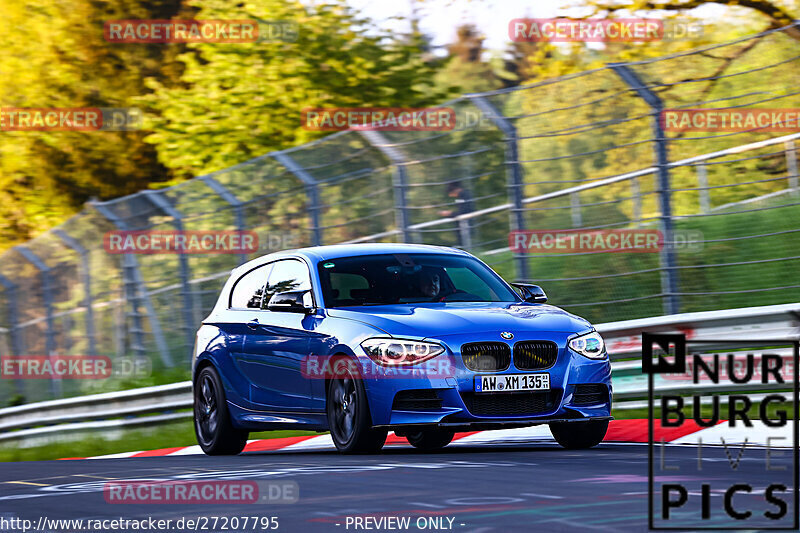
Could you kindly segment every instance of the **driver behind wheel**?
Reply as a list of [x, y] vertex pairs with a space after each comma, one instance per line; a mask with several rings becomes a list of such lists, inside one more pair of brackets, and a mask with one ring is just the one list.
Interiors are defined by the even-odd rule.
[[440, 295], [441, 285], [441, 280], [438, 273], [427, 270], [422, 270], [419, 274], [419, 290], [422, 295], [429, 298], [434, 299]]

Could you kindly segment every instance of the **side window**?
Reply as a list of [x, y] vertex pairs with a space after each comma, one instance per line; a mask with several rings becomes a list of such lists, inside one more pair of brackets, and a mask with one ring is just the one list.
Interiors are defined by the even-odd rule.
[[230, 301], [230, 308], [246, 309], [251, 308], [259, 309], [262, 305], [262, 299], [264, 290], [264, 286], [270, 272], [272, 265], [267, 264], [250, 271], [241, 277], [235, 284], [232, 290]]
[[263, 304], [263, 308], [266, 308], [271, 296], [277, 293], [292, 291], [307, 290], [311, 289], [310, 277], [307, 266], [302, 261], [289, 259], [279, 261], [273, 264], [273, 268], [268, 278], [267, 285], [264, 292]]

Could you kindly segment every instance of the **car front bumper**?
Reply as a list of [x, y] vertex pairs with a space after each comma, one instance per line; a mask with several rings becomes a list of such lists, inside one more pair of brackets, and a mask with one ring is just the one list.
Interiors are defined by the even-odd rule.
[[[611, 370], [608, 358], [601, 360], [588, 359], [566, 348], [570, 334], [554, 332], [538, 332], [515, 340], [551, 340], [558, 345], [557, 361], [552, 367], [540, 370], [518, 370], [512, 361], [506, 370], [495, 372], [478, 372], [470, 370], [464, 365], [460, 352], [461, 344], [475, 340], [475, 335], [436, 339], [448, 348], [448, 353], [440, 356], [436, 372], [404, 377], [373, 363], [369, 360], [360, 362], [370, 368], [364, 378], [373, 426], [396, 428], [420, 425], [440, 425], [466, 429], [533, 425], [560, 420], [610, 419], [612, 397]], [[499, 376], [536, 373], [545, 372], [550, 375], [550, 391], [481, 393], [475, 391], [474, 379], [478, 375], [492, 375]], [[577, 385], [597, 387], [594, 396], [583, 394], [587, 389], [576, 390]]]

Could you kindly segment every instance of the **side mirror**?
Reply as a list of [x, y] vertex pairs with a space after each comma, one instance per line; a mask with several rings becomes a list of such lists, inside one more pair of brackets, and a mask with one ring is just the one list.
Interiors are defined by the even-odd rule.
[[512, 286], [519, 288], [522, 292], [524, 301], [532, 303], [545, 303], [548, 299], [544, 291], [540, 286], [526, 283], [512, 283]]
[[311, 302], [311, 294], [309, 290], [300, 291], [291, 291], [273, 294], [268, 303], [267, 309], [271, 311], [304, 313], [309, 314], [315, 310]]

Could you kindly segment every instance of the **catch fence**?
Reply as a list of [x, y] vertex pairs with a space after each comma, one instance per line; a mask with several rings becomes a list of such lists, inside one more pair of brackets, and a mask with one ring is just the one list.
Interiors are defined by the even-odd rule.
[[[185, 376], [196, 327], [210, 309], [231, 268], [258, 255], [288, 247], [357, 242], [411, 242], [461, 247], [480, 257], [507, 279], [542, 284], [552, 303], [598, 323], [668, 314], [800, 301], [800, 224], [797, 151], [800, 133], [780, 134], [758, 128], [732, 132], [693, 133], [665, 131], [660, 116], [663, 109], [732, 108], [800, 108], [800, 54], [797, 41], [779, 29], [730, 42], [650, 60], [619, 64], [504, 90], [467, 95], [441, 105], [454, 108], [460, 124], [454, 130], [432, 132], [344, 131], [301, 146], [269, 154], [166, 189], [146, 191], [106, 202], [92, 202], [62, 225], [0, 255], [0, 354], [136, 356], [148, 360], [157, 376]], [[255, 231], [262, 249], [252, 254], [108, 254], [102, 237], [112, 230], [238, 230]], [[508, 235], [515, 230], [628, 229], [661, 229], [667, 244], [657, 253], [512, 253]], [[0, 380], [0, 397], [5, 401], [36, 401], [127, 386], [124, 378], [102, 382]]]

